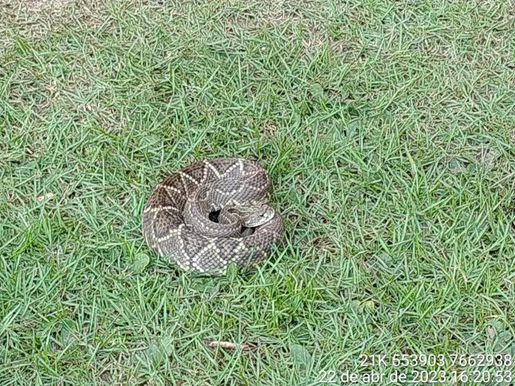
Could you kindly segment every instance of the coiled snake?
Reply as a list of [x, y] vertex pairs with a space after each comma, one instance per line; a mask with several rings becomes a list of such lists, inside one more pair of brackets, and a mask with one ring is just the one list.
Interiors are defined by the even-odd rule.
[[270, 254], [272, 246], [277, 242], [283, 231], [283, 223], [279, 214], [269, 205], [267, 200], [271, 187], [271, 180], [267, 173], [257, 162], [238, 158], [220, 158], [198, 162], [171, 174], [153, 190], [145, 206], [143, 214], [143, 234], [148, 245], [163, 257], [169, 257], [184, 270], [211, 274], [224, 273], [231, 263], [243, 267], [260, 262]]

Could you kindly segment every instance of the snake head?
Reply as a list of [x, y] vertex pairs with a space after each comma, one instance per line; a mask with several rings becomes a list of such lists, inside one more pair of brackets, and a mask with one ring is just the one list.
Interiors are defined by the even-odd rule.
[[243, 206], [231, 207], [229, 211], [237, 213], [241, 220], [243, 226], [247, 228], [254, 228], [263, 225], [271, 220], [275, 215], [275, 210], [267, 204], [258, 202]]

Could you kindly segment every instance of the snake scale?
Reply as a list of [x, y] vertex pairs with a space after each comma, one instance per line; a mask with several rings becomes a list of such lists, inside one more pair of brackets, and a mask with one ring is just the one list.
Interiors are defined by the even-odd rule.
[[171, 258], [182, 269], [199, 273], [215, 274], [224, 273], [229, 265], [233, 263], [240, 267], [244, 267], [256, 264], [268, 256], [283, 232], [283, 222], [280, 216], [268, 203], [271, 187], [271, 180], [266, 171], [257, 162], [238, 158], [219, 158], [197, 162], [166, 177], [152, 192], [144, 208], [142, 223], [143, 234], [147, 244], [161, 256]]

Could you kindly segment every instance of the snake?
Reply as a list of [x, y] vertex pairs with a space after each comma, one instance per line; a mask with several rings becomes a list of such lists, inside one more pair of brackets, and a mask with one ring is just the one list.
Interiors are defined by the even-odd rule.
[[206, 274], [224, 274], [232, 263], [241, 268], [251, 267], [261, 262], [270, 255], [282, 236], [284, 229], [283, 221], [279, 213], [269, 203], [271, 194], [272, 182], [268, 173], [257, 161], [241, 158], [216, 158], [199, 161], [169, 174], [151, 193], [143, 209], [142, 224], [142, 232], [145, 240], [149, 247], [162, 257], [170, 259], [185, 271]]

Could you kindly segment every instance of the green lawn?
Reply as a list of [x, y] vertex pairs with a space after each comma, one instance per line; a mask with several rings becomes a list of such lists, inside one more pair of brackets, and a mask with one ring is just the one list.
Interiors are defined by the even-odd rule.
[[[439, 370], [459, 370], [451, 354], [515, 353], [515, 14], [512, 1], [428, 0], [382, 1], [272, 1], [243, 0], [86, 2], [35, 0], [20, 2], [0, 0], [0, 385], [344, 385], [325, 382], [348, 371], [358, 374], [405, 372], [433, 368], [427, 365], [396, 369], [392, 363], [395, 354], [443, 354], [447, 362]], [[141, 213], [151, 190], [166, 174], [197, 159], [237, 155], [257, 159], [269, 170], [274, 182], [273, 204], [283, 215], [287, 229], [283, 244], [259, 269], [211, 279], [183, 273], [171, 263], [159, 258], [145, 245], [141, 232]], [[362, 355], [385, 355], [387, 365], [359, 366]], [[214, 340], [235, 343], [233, 348], [211, 347]], [[508, 378], [492, 380], [491, 385], [509, 384]]]

